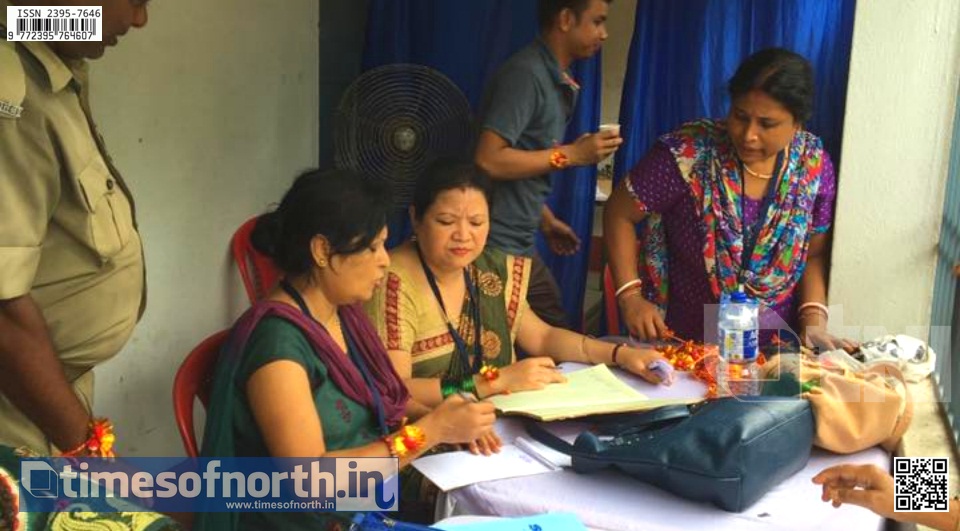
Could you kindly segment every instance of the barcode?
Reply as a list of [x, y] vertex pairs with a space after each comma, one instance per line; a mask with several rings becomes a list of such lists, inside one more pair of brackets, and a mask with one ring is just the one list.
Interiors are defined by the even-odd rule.
[[78, 19], [36, 18], [17, 20], [17, 33], [32, 32], [88, 32], [97, 33], [97, 18]]
[[895, 485], [894, 512], [944, 512], [949, 511], [948, 458], [908, 458], [894, 457], [894, 477]]
[[6, 7], [7, 20], [3, 30], [7, 41], [81, 42], [102, 42], [103, 38], [102, 18], [103, 6], [30, 6], [18, 5]]

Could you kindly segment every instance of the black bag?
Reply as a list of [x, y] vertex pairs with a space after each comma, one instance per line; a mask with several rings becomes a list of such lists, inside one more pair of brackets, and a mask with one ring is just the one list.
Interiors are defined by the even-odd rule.
[[535, 422], [527, 422], [527, 430], [535, 440], [572, 457], [573, 470], [584, 474], [613, 467], [635, 478], [687, 499], [709, 502], [729, 512], [742, 512], [777, 485], [804, 467], [809, 459], [814, 433], [814, 421], [808, 401], [799, 399], [774, 397], [741, 397], [715, 400], [687, 406], [668, 406], [645, 412], [601, 418], [596, 430], [582, 432], [572, 446]]

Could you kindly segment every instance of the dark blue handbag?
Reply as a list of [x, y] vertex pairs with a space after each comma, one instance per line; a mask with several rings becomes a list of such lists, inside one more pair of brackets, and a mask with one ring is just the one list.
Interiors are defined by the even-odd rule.
[[741, 512], [757, 501], [771, 489], [803, 468], [809, 460], [814, 434], [814, 419], [808, 402], [802, 399], [773, 397], [721, 398], [688, 406], [668, 406], [645, 412], [595, 419], [596, 428], [580, 434], [572, 446], [535, 422], [527, 422], [527, 430], [533, 438], [560, 452], [571, 456], [573, 469], [582, 474], [608, 468], [613, 468], [686, 499], [709, 502], [726, 511]]

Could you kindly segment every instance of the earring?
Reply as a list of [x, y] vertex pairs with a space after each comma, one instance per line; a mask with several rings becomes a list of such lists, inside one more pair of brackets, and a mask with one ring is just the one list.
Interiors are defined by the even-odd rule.
[[326, 267], [327, 266], [327, 262], [325, 259], [321, 258], [317, 260], [317, 266], [322, 269]]

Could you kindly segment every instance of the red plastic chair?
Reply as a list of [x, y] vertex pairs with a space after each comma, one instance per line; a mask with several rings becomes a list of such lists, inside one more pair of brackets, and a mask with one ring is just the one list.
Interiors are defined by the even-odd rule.
[[246, 291], [251, 304], [265, 297], [279, 280], [280, 274], [269, 257], [265, 256], [254, 248], [251, 241], [251, 234], [259, 217], [259, 215], [244, 222], [233, 236], [231, 243], [231, 249], [234, 260], [239, 270]]
[[228, 335], [229, 330], [223, 330], [206, 338], [188, 354], [177, 371], [173, 386], [173, 402], [175, 419], [188, 457], [198, 457], [198, 448], [194, 427], [194, 400], [198, 398], [205, 409], [208, 405], [214, 370], [220, 350]]

